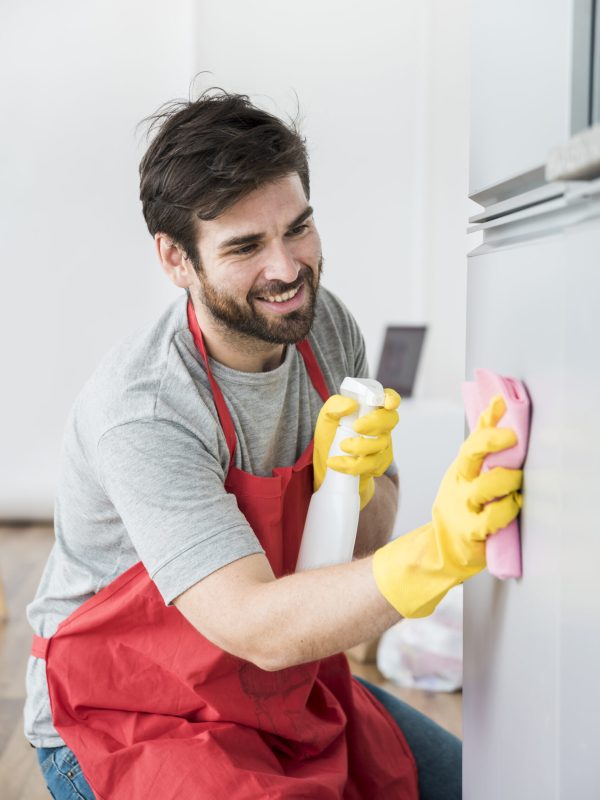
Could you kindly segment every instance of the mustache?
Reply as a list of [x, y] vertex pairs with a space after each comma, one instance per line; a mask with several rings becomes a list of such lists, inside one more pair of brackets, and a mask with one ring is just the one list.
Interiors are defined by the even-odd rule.
[[276, 280], [266, 283], [258, 289], [254, 289], [249, 293], [248, 298], [261, 298], [267, 295], [272, 295], [283, 294], [284, 292], [291, 291], [299, 287], [305, 282], [312, 284], [312, 278], [313, 274], [309, 267], [302, 267], [299, 272], [298, 276], [295, 281], [288, 283]]

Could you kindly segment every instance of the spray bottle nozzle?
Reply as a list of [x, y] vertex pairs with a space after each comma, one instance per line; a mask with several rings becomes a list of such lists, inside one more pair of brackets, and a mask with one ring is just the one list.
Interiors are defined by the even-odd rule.
[[363, 379], [350, 377], [346, 377], [342, 382], [340, 390], [341, 394], [357, 401], [360, 406], [356, 415], [351, 415], [357, 418], [367, 413], [372, 409], [384, 406], [385, 400], [385, 394], [382, 386], [378, 381], [371, 379]]

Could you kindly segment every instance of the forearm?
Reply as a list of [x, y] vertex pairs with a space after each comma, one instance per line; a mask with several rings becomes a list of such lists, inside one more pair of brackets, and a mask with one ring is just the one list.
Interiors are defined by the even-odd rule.
[[359, 558], [371, 554], [378, 548], [389, 541], [392, 534], [398, 506], [398, 476], [392, 478], [384, 474], [384, 475], [375, 479], [375, 492], [373, 498], [361, 512], [360, 515], [354, 552], [354, 557]]
[[353, 563], [301, 572], [276, 579], [266, 558], [260, 555], [248, 556], [230, 564], [207, 577], [175, 600], [175, 605], [197, 629], [218, 646], [265, 669], [275, 670], [326, 657], [378, 636], [402, 617], [380, 593], [373, 576], [371, 552], [387, 542], [392, 532], [398, 497], [397, 482], [385, 475], [375, 479], [375, 493], [371, 501], [361, 512]]
[[254, 635], [257, 658], [263, 669], [279, 669], [323, 658], [345, 650], [361, 642], [378, 636], [402, 617], [383, 597], [377, 588], [372, 572], [371, 557], [349, 563], [290, 575], [255, 588], [249, 601], [254, 622], [259, 623]]
[[344, 650], [370, 638], [375, 638], [400, 618], [398, 612], [387, 602], [378, 589], [372, 572], [372, 556], [351, 563], [292, 574], [276, 579], [264, 555], [253, 555], [238, 560], [212, 574], [182, 594], [174, 602], [190, 623], [217, 646], [264, 669], [275, 670], [322, 658]]

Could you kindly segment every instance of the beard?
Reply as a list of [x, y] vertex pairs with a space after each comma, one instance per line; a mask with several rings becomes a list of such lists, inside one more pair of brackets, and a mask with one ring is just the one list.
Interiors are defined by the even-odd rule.
[[[208, 280], [201, 267], [198, 272], [201, 288], [201, 300], [214, 319], [231, 332], [272, 344], [288, 345], [297, 343], [306, 337], [314, 322], [316, 298], [324, 259], [320, 258], [316, 273], [307, 266], [301, 267], [297, 278], [291, 285], [278, 281], [271, 281], [259, 288], [250, 290], [245, 300], [240, 302], [225, 291], [215, 288]], [[294, 289], [304, 284], [305, 298], [302, 307], [286, 314], [276, 315], [268, 315], [255, 306], [254, 300], [269, 295], [277, 295]]]

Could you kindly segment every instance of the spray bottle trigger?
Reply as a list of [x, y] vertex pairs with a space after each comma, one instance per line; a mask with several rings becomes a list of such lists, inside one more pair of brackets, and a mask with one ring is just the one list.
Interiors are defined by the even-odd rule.
[[363, 416], [376, 408], [383, 407], [385, 403], [385, 393], [382, 385], [377, 380], [347, 377], [343, 381], [340, 388], [340, 393], [357, 401], [359, 405], [357, 412], [344, 418], [344, 422], [345, 426], [350, 427], [358, 418]]

